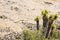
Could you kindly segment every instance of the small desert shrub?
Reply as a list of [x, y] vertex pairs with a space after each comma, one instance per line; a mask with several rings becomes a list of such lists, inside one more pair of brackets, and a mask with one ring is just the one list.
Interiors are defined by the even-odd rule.
[[24, 40], [53, 40], [57, 39], [60, 40], [60, 34], [58, 34], [59, 32], [58, 31], [54, 31], [52, 37], [48, 38], [45, 38], [40, 30], [36, 31], [38, 30], [31, 31], [33, 30], [27, 30], [27, 29], [23, 31], [24, 35]]
[[33, 30], [35, 31], [29, 30], [24, 30], [24, 40], [40, 40], [40, 36], [41, 38], [41, 40], [43, 39], [42, 32], [39, 30]]

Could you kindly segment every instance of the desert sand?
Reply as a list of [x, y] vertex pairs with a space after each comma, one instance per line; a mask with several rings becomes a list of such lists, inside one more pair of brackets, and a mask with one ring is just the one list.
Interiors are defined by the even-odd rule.
[[[0, 34], [1, 36], [0, 37], [2, 38], [0, 40], [4, 39], [4, 40], [8, 40], [9, 39], [9, 40], [16, 40], [14, 39], [14, 34], [12, 38], [9, 38], [11, 35], [15, 33], [16, 34], [16, 33], [22, 33], [22, 32], [24, 28], [34, 28], [36, 23], [35, 23], [34, 18], [35, 16], [40, 16], [40, 25], [42, 25], [42, 18], [41, 17], [42, 17], [41, 12], [42, 10], [47, 9], [49, 11], [49, 16], [51, 14], [57, 13], [58, 15], [60, 15], [60, 0], [0, 0]], [[59, 21], [60, 17], [58, 17], [56, 24], [60, 24], [60, 21]], [[6, 37], [6, 35], [8, 35], [11, 34], [10, 36], [8, 36]], [[23, 38], [21, 40], [23, 40]], [[5, 37], [6, 37], [6, 38]]]

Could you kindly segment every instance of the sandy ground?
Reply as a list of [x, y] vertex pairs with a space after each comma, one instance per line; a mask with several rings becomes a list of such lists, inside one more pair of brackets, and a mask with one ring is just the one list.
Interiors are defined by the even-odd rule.
[[[22, 29], [24, 29], [25, 27], [31, 26], [31, 25], [34, 26], [36, 23], [35, 23], [34, 18], [35, 16], [40, 16], [40, 25], [42, 25], [42, 18], [41, 18], [41, 12], [43, 9], [47, 9], [49, 11], [49, 14], [54, 14], [54, 13], [57, 13], [58, 15], [60, 15], [60, 0], [0, 0], [0, 17], [2, 17], [2, 18], [0, 18], [0, 28], [1, 30], [5, 30], [6, 27], [11, 28], [12, 31], [14, 31], [14, 32], [22, 32]], [[57, 20], [58, 20], [57, 22], [60, 23], [59, 20], [60, 17]], [[1, 32], [0, 34], [3, 33], [4, 34], [5, 31]], [[34, 27], [33, 27], [34, 28]]]

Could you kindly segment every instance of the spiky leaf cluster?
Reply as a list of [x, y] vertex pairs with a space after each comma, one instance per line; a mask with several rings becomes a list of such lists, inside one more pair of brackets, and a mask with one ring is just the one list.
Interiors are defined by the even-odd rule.
[[53, 23], [51, 27], [53, 28], [56, 28], [56, 25], [54, 24]]
[[39, 18], [41, 17], [37, 16], [35, 17], [35, 21], [39, 21]]
[[41, 13], [43, 14], [41, 15], [47, 15], [48, 13], [48, 11], [47, 10], [43, 10]]
[[52, 15], [50, 15], [49, 19], [56, 20], [58, 17], [58, 15], [56, 14]]

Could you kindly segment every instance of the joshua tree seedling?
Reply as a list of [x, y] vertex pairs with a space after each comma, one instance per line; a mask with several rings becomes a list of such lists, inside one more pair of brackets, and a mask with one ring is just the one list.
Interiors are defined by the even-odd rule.
[[46, 31], [48, 24], [47, 26], [48, 22], [48, 15], [47, 17], [48, 11], [46, 10], [44, 10], [40, 13], [42, 13], [43, 25], [43, 35], [45, 35], [45, 34], [47, 30]]
[[49, 32], [54, 21], [55, 20], [58, 18], [57, 14], [53, 15], [50, 15], [48, 25], [47, 33], [46, 34], [46, 38], [48, 38]]
[[53, 32], [56, 27], [56, 25], [54, 23], [51, 27], [50, 37], [51, 35], [52, 37]]
[[35, 20], [37, 25], [37, 30], [39, 30], [39, 16], [36, 16]]
[[43, 16], [43, 27], [47, 27], [48, 20], [47, 13], [48, 15], [48, 11], [46, 10], [44, 10], [41, 12]]
[[55, 20], [59, 17], [58, 16], [56, 13], [54, 16], [54, 20]]

